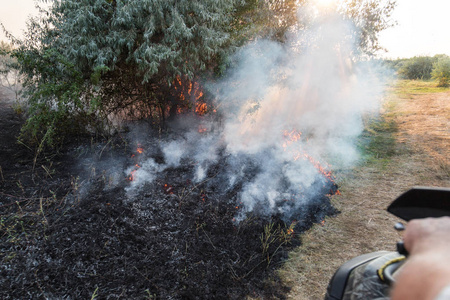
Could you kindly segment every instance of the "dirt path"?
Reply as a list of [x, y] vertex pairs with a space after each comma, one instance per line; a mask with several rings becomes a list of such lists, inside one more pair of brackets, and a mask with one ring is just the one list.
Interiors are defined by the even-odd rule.
[[327, 219], [324, 226], [317, 225], [303, 237], [303, 245], [290, 255], [290, 259], [281, 271], [282, 275], [292, 288], [288, 299], [323, 299], [329, 280], [337, 268], [346, 261], [358, 255], [380, 250], [395, 250], [395, 242], [401, 238], [393, 229], [393, 224], [398, 220], [384, 210], [396, 196], [414, 186], [429, 186], [450, 187], [450, 92], [429, 94], [409, 94], [405, 96], [391, 96], [386, 100], [390, 107], [386, 114], [396, 125], [394, 155], [378, 164], [370, 163], [357, 168], [339, 180], [342, 195], [334, 197], [334, 204], [342, 212], [338, 217]]

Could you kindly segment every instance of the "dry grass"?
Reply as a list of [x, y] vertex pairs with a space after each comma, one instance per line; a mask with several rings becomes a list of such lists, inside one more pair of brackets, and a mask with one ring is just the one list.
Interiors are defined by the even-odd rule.
[[327, 219], [324, 225], [317, 225], [301, 237], [304, 244], [291, 253], [289, 260], [280, 271], [282, 277], [292, 288], [289, 299], [323, 299], [330, 278], [340, 265], [353, 257], [366, 253], [381, 250], [394, 250], [396, 241], [402, 237], [392, 229], [397, 219], [386, 212], [386, 208], [394, 198], [409, 188], [419, 185], [450, 187], [450, 167], [448, 159], [450, 155], [450, 89], [434, 89], [430, 83], [418, 81], [401, 81], [393, 85], [386, 99], [385, 111], [381, 119], [366, 132], [371, 136], [372, 143], [367, 146], [369, 155], [367, 162], [345, 174], [338, 174], [341, 195], [333, 198], [334, 205], [342, 212], [337, 217]]

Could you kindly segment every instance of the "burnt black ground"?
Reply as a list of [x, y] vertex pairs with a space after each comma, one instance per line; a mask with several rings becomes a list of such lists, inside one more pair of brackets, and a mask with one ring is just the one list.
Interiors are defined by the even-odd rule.
[[[146, 184], [131, 196], [125, 190], [131, 184], [124, 173], [115, 174], [115, 183], [111, 184], [112, 177], [110, 159], [115, 158], [115, 169], [123, 170], [132, 163], [130, 156], [132, 145], [119, 136], [112, 140], [101, 142], [88, 141], [69, 145], [55, 153], [40, 154], [37, 158], [33, 150], [17, 143], [16, 139], [23, 121], [7, 104], [0, 102], [0, 165], [2, 169], [0, 180], [0, 253], [1, 257], [0, 278], [0, 299], [88, 299], [96, 295], [97, 299], [244, 299], [249, 296], [271, 299], [283, 299], [289, 288], [280, 283], [274, 272], [287, 256], [289, 250], [300, 243], [300, 233], [327, 214], [336, 213], [325, 194], [307, 209], [307, 217], [298, 224], [293, 235], [287, 233], [287, 227], [276, 215], [269, 219], [251, 215], [241, 223], [232, 222], [236, 212], [236, 191], [221, 192], [216, 190], [213, 179], [224, 161], [220, 161], [208, 171], [211, 180], [198, 184], [192, 183], [193, 165], [188, 163], [180, 167], [165, 170], [152, 184]], [[265, 229], [268, 247], [264, 252], [261, 239]], [[147, 147], [157, 142], [149, 139]], [[161, 159], [156, 152], [155, 160]], [[269, 235], [267, 230], [272, 225]]]

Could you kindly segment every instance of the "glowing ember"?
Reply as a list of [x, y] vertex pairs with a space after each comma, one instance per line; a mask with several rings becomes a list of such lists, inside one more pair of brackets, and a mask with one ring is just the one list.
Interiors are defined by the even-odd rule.
[[133, 172], [132, 170], [129, 176], [128, 175], [128, 180], [131, 181], [135, 181], [136, 177], [136, 173], [139, 168], [142, 168], [139, 166], [141, 165], [135, 164]]
[[168, 184], [164, 184], [164, 185], [163, 189], [166, 194], [171, 194], [175, 193], [173, 191], [173, 186]]
[[126, 178], [130, 181], [135, 181], [136, 179], [136, 174], [137, 170], [141, 168], [138, 161], [139, 159], [140, 153], [141, 155], [144, 151], [144, 150], [139, 143], [137, 146], [136, 153], [131, 155], [131, 157], [135, 162], [135, 164], [132, 171], [131, 171], [129, 176]]
[[204, 203], [206, 201], [207, 197], [206, 193], [201, 193], [200, 196], [201, 199]]
[[202, 125], [199, 125], [198, 131], [199, 133], [203, 133], [207, 132], [207, 128]]

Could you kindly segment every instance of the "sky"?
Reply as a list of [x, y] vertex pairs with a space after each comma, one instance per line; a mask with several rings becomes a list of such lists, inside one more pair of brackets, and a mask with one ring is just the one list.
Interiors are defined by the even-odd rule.
[[[437, 54], [445, 54], [450, 55], [450, 19], [449, 15], [450, 9], [450, 1], [446, 0], [397, 0], [397, 6], [392, 16], [399, 24], [393, 28], [389, 28], [380, 34], [380, 41], [382, 46], [389, 51], [381, 56], [388, 58], [406, 58], [423, 55], [430, 56]], [[20, 36], [25, 27], [27, 17], [37, 12], [34, 6], [34, 0], [0, 0], [0, 20], [5, 26], [10, 31], [15, 35]], [[0, 32], [0, 40], [5, 40], [4, 32]]]
[[392, 16], [398, 23], [397, 26], [388, 29], [381, 33], [380, 38], [381, 45], [390, 51], [383, 56], [390, 58], [407, 58], [417, 56], [432, 56], [436, 54], [445, 54], [450, 55], [450, 19], [449, 15], [450, 9], [450, 1], [446, 0], [397, 0], [397, 5]]

